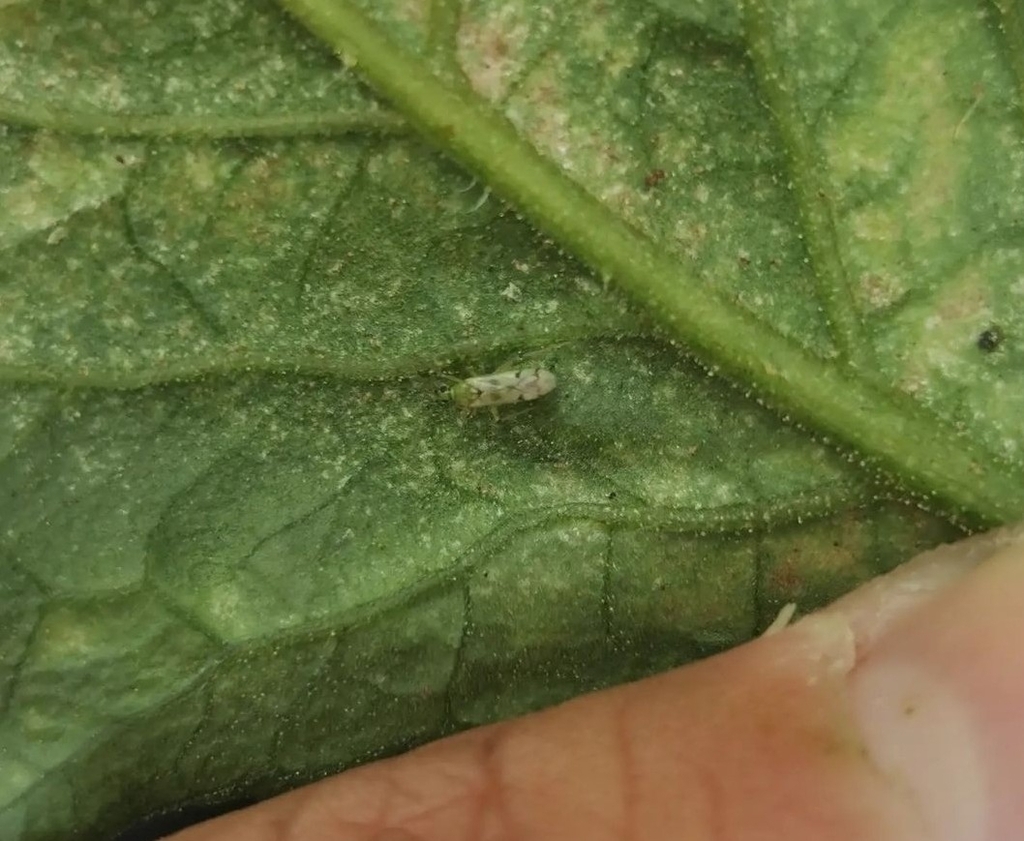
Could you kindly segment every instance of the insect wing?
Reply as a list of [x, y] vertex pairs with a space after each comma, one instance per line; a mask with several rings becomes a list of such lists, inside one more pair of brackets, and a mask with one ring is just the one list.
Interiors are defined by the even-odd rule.
[[520, 393], [519, 400], [533, 400], [544, 396], [554, 390], [556, 383], [555, 376], [549, 371], [543, 368], [535, 368], [517, 372], [517, 388]]
[[552, 373], [542, 368], [532, 368], [513, 371], [503, 371], [488, 375], [468, 378], [452, 388], [452, 395], [456, 404], [463, 408], [480, 408], [511, 404], [516, 402], [535, 400], [547, 394], [555, 388], [556, 380]]

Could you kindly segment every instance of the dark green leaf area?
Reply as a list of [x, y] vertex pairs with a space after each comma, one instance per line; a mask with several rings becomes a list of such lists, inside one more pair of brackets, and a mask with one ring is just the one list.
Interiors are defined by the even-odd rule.
[[88, 115], [101, 119], [119, 115], [176, 115], [182, 119], [205, 115], [211, 120], [258, 115], [294, 115], [298, 112], [368, 106], [372, 100], [354, 75], [340, 68], [330, 50], [310, 40], [302, 29], [267, 2], [207, 2], [203, 0], [147, 5], [99, 0], [76, 3], [73, 10], [58, 1], [8, 5], [0, 14], [0, 38], [5, 60], [4, 97], [36, 117], [43, 113], [73, 122], [75, 116]]
[[[72, 791], [78, 821], [99, 826], [140, 812], [112, 805], [103, 794], [131, 786], [152, 810], [218, 791], [270, 792], [280, 784], [477, 723], [518, 712], [721, 649], [748, 637], [789, 597], [809, 606], [948, 532], [896, 506], [869, 501], [861, 484], [829, 451], [808, 443], [667, 347], [645, 340], [563, 343], [544, 358], [561, 382], [550, 397], [500, 413], [462, 414], [437, 396], [433, 374], [366, 382], [324, 377], [240, 376], [123, 391], [22, 389], [11, 393], [15, 416], [0, 483], [10, 513], [4, 537], [3, 591], [19, 608], [2, 652], [11, 820], [26, 820], [26, 837], [46, 837], [56, 789]], [[866, 503], [888, 524], [884, 541], [853, 514]], [[63, 709], [69, 692], [77, 699], [71, 725]], [[163, 756], [141, 769], [134, 756]], [[714, 444], [724, 429], [731, 446]]]
[[[40, 135], [7, 139], [10, 146], [48, 176], [19, 182], [22, 200], [41, 210], [8, 230], [8, 257], [0, 270], [0, 322], [8, 338], [0, 364], [19, 379], [82, 382], [124, 387], [197, 375], [257, 369], [372, 377], [407, 373], [492, 349], [541, 348], [582, 336], [639, 333], [644, 325], [622, 302], [459, 171], [416, 146], [399, 141], [371, 148], [362, 142], [159, 144], [114, 146]], [[93, 205], [51, 231], [52, 214], [66, 212], [77, 204]]]

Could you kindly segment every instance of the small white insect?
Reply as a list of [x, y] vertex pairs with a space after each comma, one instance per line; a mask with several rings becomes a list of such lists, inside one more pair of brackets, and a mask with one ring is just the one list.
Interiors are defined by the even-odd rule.
[[467, 378], [446, 389], [446, 393], [460, 409], [488, 408], [541, 398], [555, 389], [557, 382], [553, 373], [543, 367], [534, 367], [497, 372], [487, 375]]

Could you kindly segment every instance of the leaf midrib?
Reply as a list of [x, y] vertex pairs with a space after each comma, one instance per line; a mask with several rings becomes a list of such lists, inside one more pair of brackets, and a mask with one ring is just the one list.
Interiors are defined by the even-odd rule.
[[904, 397], [884, 391], [858, 377], [854, 371], [816, 357], [776, 333], [737, 306], [718, 297], [654, 243], [621, 220], [530, 146], [503, 117], [487, 108], [468, 90], [445, 87], [419, 58], [400, 52], [355, 6], [343, 0], [280, 0], [280, 4], [339, 52], [436, 145], [462, 163], [539, 227], [605, 277], [611, 279], [646, 305], [656, 317], [697, 352], [711, 371], [750, 385], [788, 420], [788, 413], [855, 450], [864, 464], [898, 476], [908, 488], [976, 525], [991, 524], [1017, 519], [1024, 511], [1024, 484], [1005, 464]]

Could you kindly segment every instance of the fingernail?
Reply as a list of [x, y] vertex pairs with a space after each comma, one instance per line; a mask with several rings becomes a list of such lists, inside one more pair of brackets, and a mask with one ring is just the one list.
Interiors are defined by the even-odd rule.
[[858, 661], [850, 675], [851, 696], [869, 755], [879, 772], [920, 818], [921, 837], [938, 841], [992, 841], [1024, 837], [1024, 808], [1021, 792], [1024, 781], [1024, 605], [1024, 528], [996, 533], [985, 552], [976, 538], [961, 555], [943, 553], [903, 572], [890, 600], [875, 592], [876, 611], [872, 612], [864, 600], [852, 613], [859, 614]]

